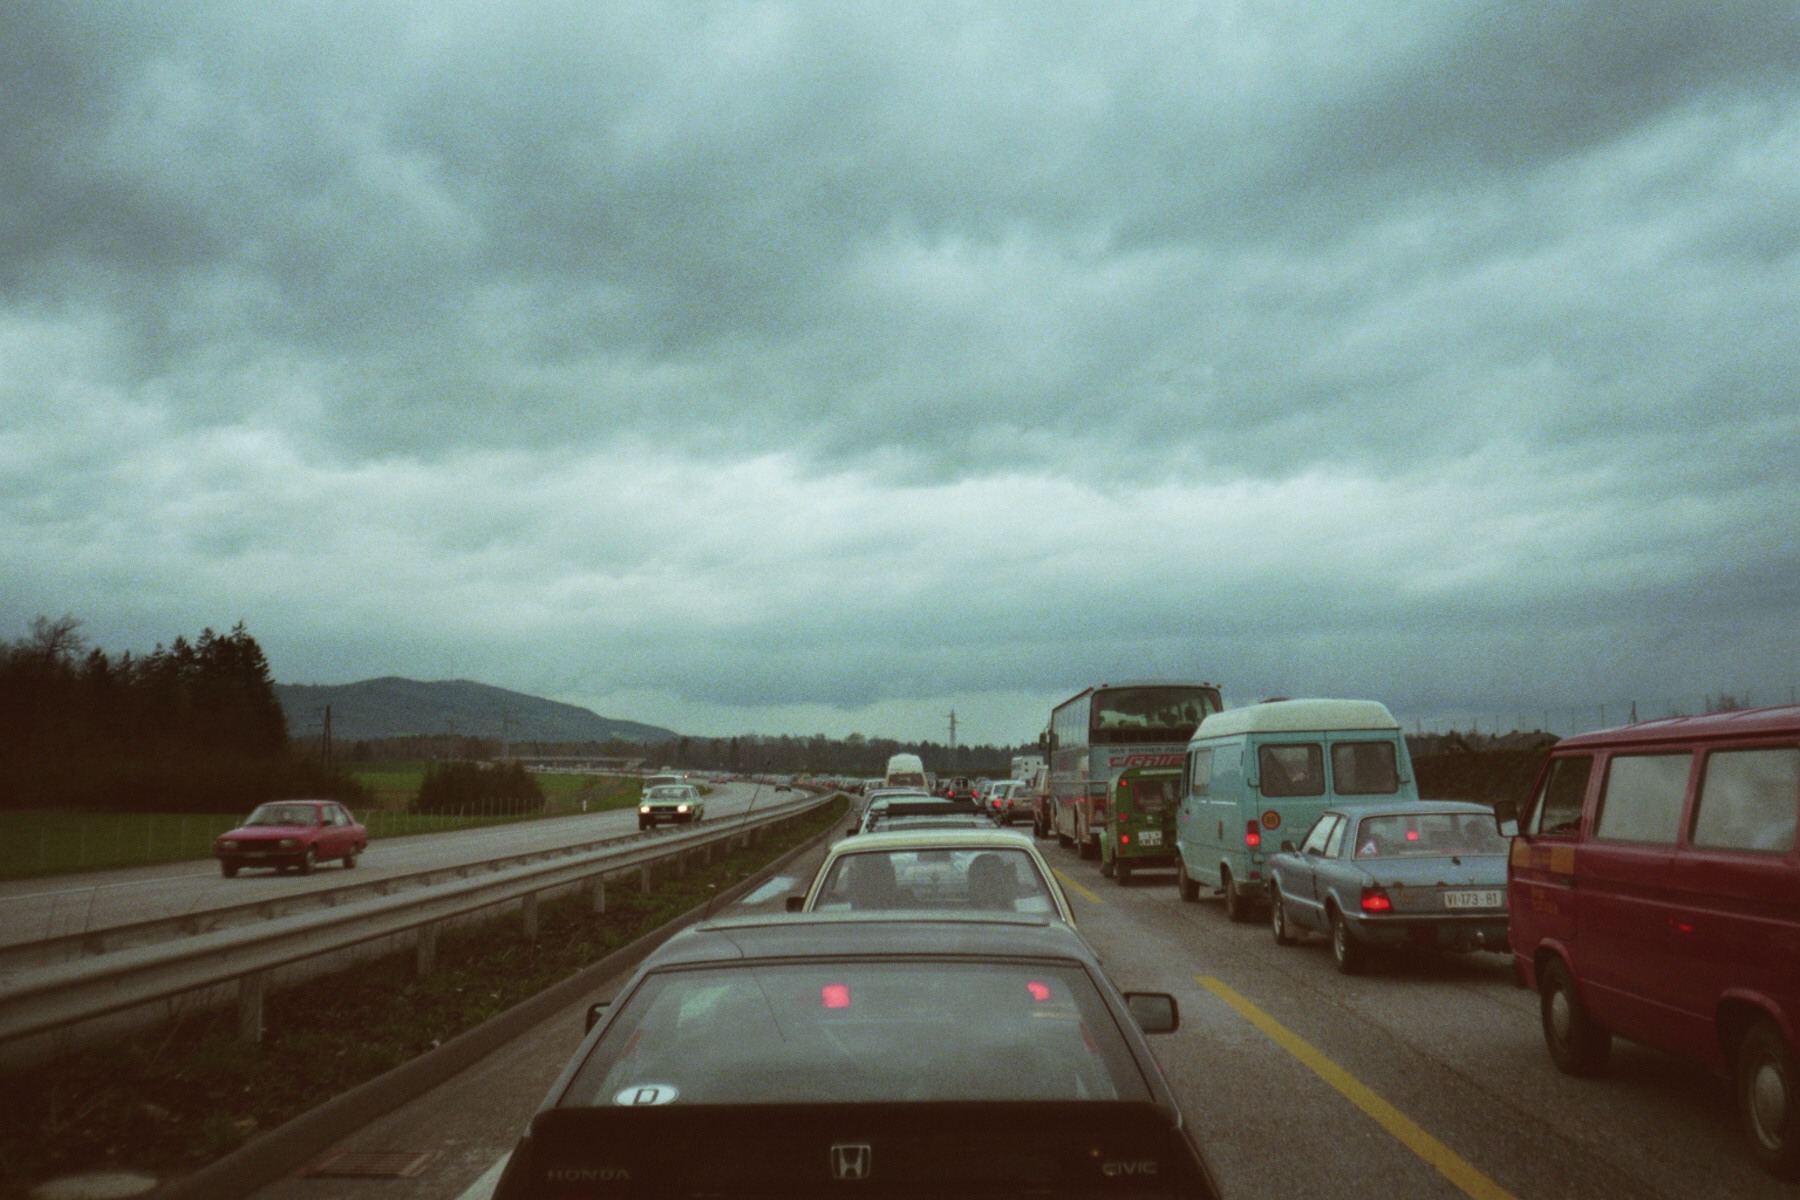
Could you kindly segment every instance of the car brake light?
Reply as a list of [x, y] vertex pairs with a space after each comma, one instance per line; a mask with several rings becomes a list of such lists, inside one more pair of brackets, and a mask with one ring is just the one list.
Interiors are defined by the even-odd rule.
[[1418, 830], [1414, 829], [1408, 829], [1405, 833], [1405, 840], [1412, 842], [1418, 841], [1420, 836]]
[[1362, 890], [1360, 904], [1363, 911], [1372, 913], [1392, 911], [1393, 906], [1391, 900], [1380, 887], [1367, 887]]
[[1261, 843], [1261, 834], [1258, 822], [1254, 820], [1249, 820], [1246, 827], [1245, 842], [1246, 846], [1252, 848], [1259, 847]]
[[1035, 1002], [1047, 1002], [1051, 996], [1050, 988], [1045, 983], [1038, 981], [1029, 981], [1026, 986]]
[[823, 1006], [829, 1009], [841, 1009], [850, 1007], [850, 991], [847, 985], [841, 984], [826, 984], [821, 989], [821, 995]]

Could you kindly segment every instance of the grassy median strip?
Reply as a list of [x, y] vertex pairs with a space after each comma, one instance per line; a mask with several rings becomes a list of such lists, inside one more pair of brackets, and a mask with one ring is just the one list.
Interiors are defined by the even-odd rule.
[[24, 1072], [9, 1072], [0, 1109], [0, 1195], [64, 1173], [108, 1168], [170, 1173], [190, 1170], [220, 1157], [250, 1138], [475, 1026], [748, 877], [842, 817], [847, 803], [842, 798], [794, 825], [677, 878], [671, 865], [658, 869], [652, 893], [642, 893], [634, 876], [608, 884], [605, 913], [595, 914], [582, 894], [542, 903], [536, 942], [522, 940], [517, 913], [440, 936], [435, 973], [419, 979], [410, 951], [272, 994], [265, 1004], [266, 1035], [259, 1046], [238, 1042], [233, 1012], [193, 1013], [169, 1026], [113, 1045], [85, 1049]]

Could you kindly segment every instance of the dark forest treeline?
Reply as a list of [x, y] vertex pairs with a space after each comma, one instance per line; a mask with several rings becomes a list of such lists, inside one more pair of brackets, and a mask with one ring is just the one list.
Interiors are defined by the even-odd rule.
[[290, 750], [284, 715], [275, 696], [265, 655], [241, 623], [225, 635], [207, 629], [192, 643], [183, 636], [142, 656], [85, 647], [73, 617], [52, 621], [39, 617], [26, 638], [0, 647], [0, 809], [215, 812], [243, 811], [267, 799], [307, 794], [361, 800], [357, 784]]

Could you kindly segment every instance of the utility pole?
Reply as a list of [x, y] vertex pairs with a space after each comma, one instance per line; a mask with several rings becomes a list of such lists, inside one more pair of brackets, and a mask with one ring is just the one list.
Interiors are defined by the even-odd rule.
[[956, 731], [957, 719], [953, 709], [948, 713], [949, 737], [949, 752], [950, 770], [954, 772], [957, 758], [956, 751], [957, 744], [956, 739]]
[[322, 758], [327, 771], [330, 772], [332, 761], [332, 720], [331, 707], [328, 703], [324, 708], [322, 726]]

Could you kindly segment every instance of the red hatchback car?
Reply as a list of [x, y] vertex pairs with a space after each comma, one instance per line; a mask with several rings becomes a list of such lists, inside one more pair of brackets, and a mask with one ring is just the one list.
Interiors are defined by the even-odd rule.
[[258, 807], [244, 824], [217, 837], [214, 851], [225, 877], [234, 877], [243, 866], [272, 866], [281, 872], [293, 867], [305, 875], [321, 860], [341, 860], [345, 868], [355, 867], [357, 856], [368, 846], [367, 829], [333, 801], [291, 800], [266, 803]]
[[1800, 1173], [1800, 1076], [1794, 1064], [1800, 1037], [1800, 857], [1795, 848], [1800, 817], [1800, 707], [1789, 706], [1656, 721], [1565, 739], [1552, 748], [1511, 849], [1509, 876], [1511, 936], [1519, 979], [1540, 993], [1544, 1036], [1556, 1066], [1573, 1075], [1602, 1071], [1615, 1034], [1711, 1065], [1731, 1076], [1750, 1151], [1769, 1170], [1790, 1177]]

